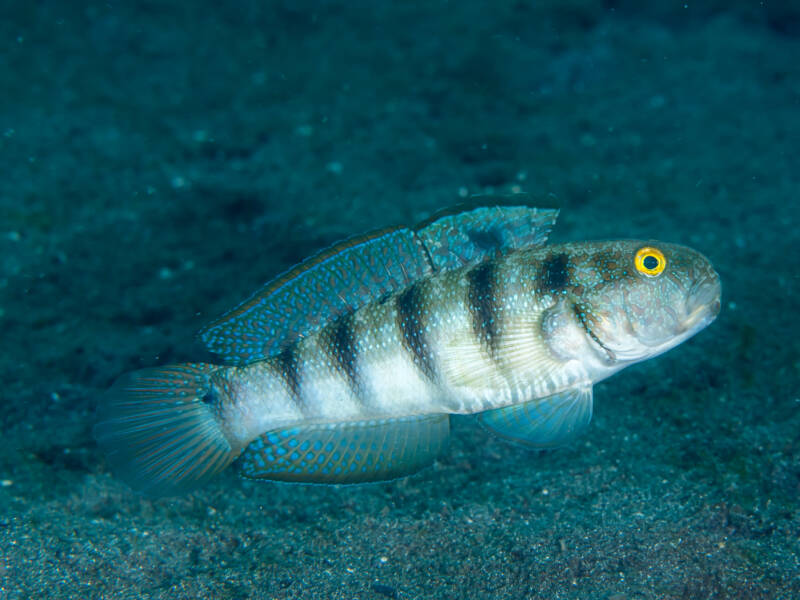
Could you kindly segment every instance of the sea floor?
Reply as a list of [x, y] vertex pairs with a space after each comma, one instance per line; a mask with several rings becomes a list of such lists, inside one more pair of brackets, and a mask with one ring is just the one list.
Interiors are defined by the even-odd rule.
[[[785, 599], [800, 598], [800, 201], [800, 62], [800, 11], [789, 2], [640, 3], [624, 1], [404, 2], [67, 3], [48, 0], [0, 8], [0, 379], [0, 598], [442, 599]], [[402, 481], [358, 487], [295, 486], [244, 481], [227, 472], [195, 494], [157, 501], [138, 495], [112, 476], [92, 437], [93, 416], [103, 390], [123, 371], [176, 361], [208, 359], [193, 332], [295, 262], [343, 237], [392, 224], [410, 224], [473, 194], [521, 192], [562, 211], [552, 239], [560, 241], [615, 237], [656, 238], [690, 245], [712, 258], [723, 281], [723, 309], [716, 323], [674, 351], [618, 374], [595, 388], [595, 418], [587, 436], [567, 448], [539, 454], [493, 439], [468, 418], [456, 419], [449, 449], [433, 467]]]

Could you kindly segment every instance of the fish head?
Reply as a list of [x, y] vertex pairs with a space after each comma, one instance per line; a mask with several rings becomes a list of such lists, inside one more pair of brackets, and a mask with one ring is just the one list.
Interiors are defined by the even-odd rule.
[[683, 342], [710, 324], [720, 311], [721, 286], [719, 277], [709, 260], [697, 251], [683, 246], [653, 241], [622, 240], [606, 242], [590, 242], [569, 256], [569, 289], [565, 292], [574, 325], [581, 329], [587, 344], [602, 363], [614, 370], [656, 356]]

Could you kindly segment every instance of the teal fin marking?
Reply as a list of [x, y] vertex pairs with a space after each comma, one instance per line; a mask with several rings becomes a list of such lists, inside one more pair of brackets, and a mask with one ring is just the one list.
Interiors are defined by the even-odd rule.
[[237, 462], [242, 476], [298, 483], [349, 484], [383, 481], [410, 475], [431, 464], [445, 446], [449, 433], [449, 415], [428, 415], [423, 416], [291, 427], [265, 433], [247, 447]]
[[93, 432], [99, 445], [106, 453], [113, 470], [134, 489], [153, 496], [175, 495], [198, 487], [230, 464], [237, 457], [213, 414], [213, 407], [202, 400], [211, 390], [210, 376], [218, 367], [206, 364], [186, 364], [147, 369], [128, 374], [119, 379], [106, 394], [98, 409], [98, 422]]
[[592, 390], [591, 386], [587, 386], [568, 390], [558, 394], [516, 405], [484, 412], [478, 415], [479, 422], [493, 433], [512, 441], [539, 448], [550, 448], [567, 444], [582, 434], [591, 421], [593, 407]]
[[456, 214], [444, 214], [424, 222], [415, 228], [397, 228], [382, 230], [347, 240], [319, 253], [270, 282], [239, 306], [201, 330], [200, 337], [209, 350], [234, 364], [245, 364], [277, 355], [289, 345], [317, 331], [336, 318], [437, 272], [480, 262], [499, 253], [543, 244], [558, 214], [557, 210], [532, 208], [524, 206], [482, 207]]
[[335, 318], [384, 295], [405, 287], [431, 273], [431, 267], [414, 233], [406, 228], [380, 231], [344, 241], [312, 257], [270, 282], [249, 299], [201, 331], [199, 335], [210, 351], [235, 364], [244, 364], [274, 356], [298, 339], [316, 331]]
[[[558, 209], [538, 209], [526, 206], [484, 206], [465, 212], [437, 216], [417, 227], [416, 231], [430, 255], [437, 270], [449, 270], [469, 264], [477, 263], [489, 258], [515, 250], [544, 245], [558, 215]], [[495, 198], [497, 202], [515, 200], [516, 196]], [[478, 201], [485, 202], [493, 198], [477, 197]]]

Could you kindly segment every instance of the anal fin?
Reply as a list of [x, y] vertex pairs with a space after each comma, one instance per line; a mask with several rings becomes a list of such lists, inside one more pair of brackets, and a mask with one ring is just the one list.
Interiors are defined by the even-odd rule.
[[481, 424], [493, 433], [511, 441], [539, 448], [550, 448], [565, 445], [581, 435], [590, 423], [593, 409], [592, 386], [585, 386], [567, 390], [551, 396], [536, 399], [523, 403], [480, 413], [477, 418]]
[[390, 480], [412, 474], [431, 464], [445, 446], [449, 433], [449, 416], [444, 414], [299, 426], [267, 432], [254, 441], [246, 448], [237, 462], [241, 475], [250, 478], [259, 478], [297, 483], [350, 484]]

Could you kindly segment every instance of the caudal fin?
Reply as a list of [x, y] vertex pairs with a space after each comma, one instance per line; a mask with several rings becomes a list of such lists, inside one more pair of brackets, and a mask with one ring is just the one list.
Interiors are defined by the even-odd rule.
[[210, 376], [219, 366], [195, 363], [152, 368], [134, 372], [121, 377], [105, 395], [98, 410], [98, 422], [93, 432], [99, 445], [106, 453], [113, 470], [134, 489], [155, 496], [176, 495], [198, 487], [228, 466], [238, 454], [232, 447], [221, 428], [210, 403], [204, 401], [211, 390]]

